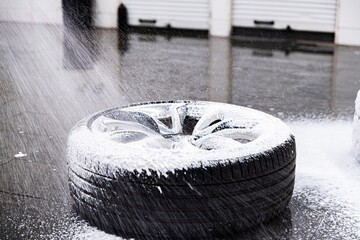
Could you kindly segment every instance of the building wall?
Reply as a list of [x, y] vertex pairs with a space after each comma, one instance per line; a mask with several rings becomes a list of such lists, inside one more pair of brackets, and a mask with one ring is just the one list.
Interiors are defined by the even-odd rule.
[[337, 44], [346, 45], [355, 45], [360, 46], [360, 0], [338, 0], [337, 15], [336, 42]]
[[117, 10], [120, 4], [120, 0], [95, 0], [95, 25], [99, 27], [110, 28], [118, 27], [117, 26]]

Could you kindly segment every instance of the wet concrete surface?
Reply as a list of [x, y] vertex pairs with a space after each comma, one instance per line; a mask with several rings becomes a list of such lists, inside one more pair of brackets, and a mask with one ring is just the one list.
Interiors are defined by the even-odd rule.
[[[194, 37], [164, 34], [119, 34], [114, 30], [104, 30], [80, 31], [74, 34], [58, 26], [5, 23], [0, 23], [0, 222], [0, 239], [73, 239], [84, 225], [72, 210], [68, 187], [65, 153], [67, 136], [72, 126], [78, 121], [89, 114], [103, 109], [135, 102], [179, 99], [212, 100], [247, 106], [267, 112], [283, 119], [304, 118], [337, 118], [351, 119], [354, 109], [354, 100], [360, 85], [360, 48], [306, 45], [295, 43], [280, 42], [245, 40], [231, 40], [219, 38]], [[326, 239], [327, 233], [334, 239], [340, 239], [353, 233], [339, 233], [323, 226], [333, 226], [345, 220], [337, 215], [338, 209], [312, 209], [307, 202], [307, 196], [297, 195], [291, 202], [289, 209], [276, 220], [244, 234], [240, 239]], [[25, 153], [20, 157], [14, 157], [20, 153]]]

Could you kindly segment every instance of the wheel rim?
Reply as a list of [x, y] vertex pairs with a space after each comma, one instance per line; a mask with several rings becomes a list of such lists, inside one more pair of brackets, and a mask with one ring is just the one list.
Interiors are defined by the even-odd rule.
[[173, 103], [164, 103], [133, 106], [117, 109], [107, 113], [99, 115], [91, 124], [91, 131], [100, 137], [123, 144], [152, 148], [169, 149], [215, 150], [229, 148], [246, 148], [247, 144], [254, 141], [262, 135], [262, 124], [259, 119], [243, 118], [227, 112], [220, 108], [209, 109], [198, 116], [195, 117], [197, 121], [190, 134], [186, 134], [184, 130], [186, 127], [185, 118], [190, 116], [194, 117], [191, 112], [195, 103], [191, 102], [177, 102]]

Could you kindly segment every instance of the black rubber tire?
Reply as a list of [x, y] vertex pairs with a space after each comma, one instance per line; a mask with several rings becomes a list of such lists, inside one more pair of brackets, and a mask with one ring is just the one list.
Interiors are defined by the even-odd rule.
[[[92, 224], [107, 232], [138, 239], [206, 239], [226, 237], [244, 229], [255, 226], [276, 216], [283, 211], [290, 201], [294, 187], [296, 154], [294, 137], [290, 134], [288, 139], [276, 147], [262, 153], [251, 155], [244, 159], [220, 159], [216, 165], [190, 168], [186, 169], [176, 169], [173, 173], [169, 172], [167, 176], [151, 170], [151, 174], [147, 174], [149, 169], [129, 171], [123, 170], [118, 172], [96, 171], [102, 167], [102, 162], [89, 159], [81, 154], [73, 154], [68, 156], [70, 191], [75, 203], [74, 206], [78, 213]], [[77, 124], [74, 128], [86, 125], [93, 115]], [[85, 161], [91, 162], [91, 167], [81, 164]]]

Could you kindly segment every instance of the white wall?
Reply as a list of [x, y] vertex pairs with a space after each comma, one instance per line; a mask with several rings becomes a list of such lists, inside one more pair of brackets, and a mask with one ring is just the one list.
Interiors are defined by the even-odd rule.
[[0, 0], [0, 21], [21, 22], [43, 23], [56, 24], [62, 24], [62, 9], [61, 0]]
[[335, 40], [337, 44], [346, 45], [355, 45], [360, 46], [360, 0], [338, 0], [337, 15], [336, 38]]
[[95, 3], [95, 26], [107, 28], [113, 28], [117, 27], [117, 10], [120, 4], [120, 0], [96, 0]]
[[213, 36], [223, 37], [227, 37], [230, 36], [231, 32], [232, 25], [231, 21], [232, 17], [231, 17], [232, 0], [210, 0], [210, 9], [211, 13], [210, 26], [210, 34]]

